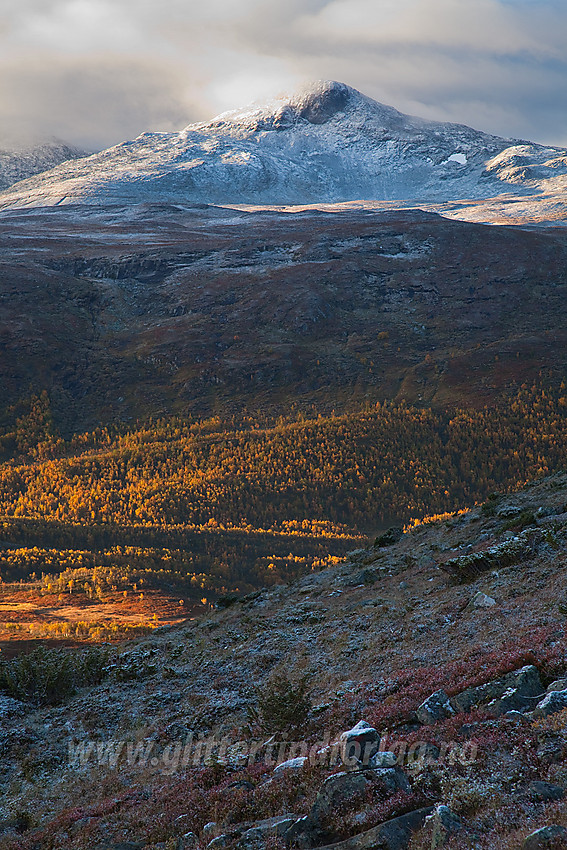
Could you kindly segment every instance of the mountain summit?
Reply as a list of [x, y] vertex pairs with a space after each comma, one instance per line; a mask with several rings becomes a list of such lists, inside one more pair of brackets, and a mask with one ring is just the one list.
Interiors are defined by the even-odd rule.
[[224, 204], [278, 204], [329, 203], [356, 199], [440, 203], [464, 198], [477, 199], [508, 193], [527, 195], [540, 192], [551, 181], [565, 183], [567, 172], [567, 151], [500, 138], [458, 124], [435, 122], [411, 117], [373, 100], [341, 82], [319, 81], [291, 95], [222, 114], [210, 122], [193, 124], [178, 133], [148, 133], [77, 162], [69, 162], [16, 185], [0, 197], [5, 206], [36, 206], [66, 203], [129, 203], [158, 201]]

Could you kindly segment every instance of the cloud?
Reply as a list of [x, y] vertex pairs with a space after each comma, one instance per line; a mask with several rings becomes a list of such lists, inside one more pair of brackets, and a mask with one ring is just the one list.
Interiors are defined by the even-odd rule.
[[3, 0], [0, 10], [0, 115], [1, 127], [24, 134], [55, 135], [92, 149], [130, 138], [147, 129], [174, 129], [315, 78], [340, 79], [384, 102], [425, 117], [467, 123], [495, 133], [567, 145], [567, 67], [564, 46], [567, 41], [567, 5], [561, 0], [396, 0], [206, 0], [80, 0]]

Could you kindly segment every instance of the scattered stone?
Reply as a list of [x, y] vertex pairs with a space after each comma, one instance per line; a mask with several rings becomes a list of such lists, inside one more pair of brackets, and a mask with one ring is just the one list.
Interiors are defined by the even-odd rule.
[[497, 512], [497, 517], [505, 519], [511, 519], [520, 516], [522, 513], [522, 509], [520, 506], [512, 505], [502, 506]]
[[257, 847], [266, 845], [267, 839], [285, 837], [288, 831], [298, 820], [297, 816], [293, 814], [285, 814], [280, 816], [253, 822], [249, 822], [233, 825], [225, 832], [212, 839], [207, 845], [208, 850], [222, 850], [232, 844], [239, 850], [246, 850], [250, 847]]
[[495, 599], [479, 591], [470, 601], [464, 610], [479, 609], [485, 609], [493, 607], [497, 604]]
[[178, 839], [176, 846], [176, 850], [196, 850], [199, 844], [198, 836], [193, 832], [189, 832], [184, 835]]
[[426, 699], [416, 710], [416, 714], [418, 721], [425, 725], [432, 725], [453, 715], [454, 710], [450, 703], [448, 695], [443, 690], [439, 690]]
[[217, 835], [219, 831], [218, 824], [215, 822], [209, 822], [205, 824], [202, 830], [202, 836], [204, 840], [209, 841]]
[[289, 770], [296, 770], [301, 769], [306, 765], [304, 764], [308, 761], [307, 757], [295, 757], [297, 758], [290, 759], [278, 765], [274, 768], [274, 773], [282, 773]]
[[426, 818], [425, 825], [431, 831], [431, 850], [436, 850], [447, 842], [451, 835], [459, 831], [462, 827], [462, 821], [449, 807], [443, 804], [438, 804], [433, 813]]
[[359, 850], [405, 850], [408, 846], [414, 833], [422, 827], [426, 818], [432, 811], [431, 807], [414, 811], [378, 825], [372, 829], [340, 842], [319, 849], [322, 850]]
[[533, 712], [534, 716], [538, 718], [547, 716], [561, 711], [567, 707], [567, 690], [561, 691], [553, 691], [547, 694], [537, 705]]
[[340, 736], [339, 740], [341, 759], [345, 765], [353, 766], [359, 763], [364, 764], [368, 764], [369, 760], [379, 749], [380, 739], [379, 733], [365, 721], [361, 720], [351, 729], [343, 732]]
[[392, 767], [396, 765], [398, 759], [394, 753], [386, 751], [380, 751], [371, 757], [368, 764], [370, 768], [383, 768]]
[[526, 837], [521, 846], [521, 850], [549, 850], [552, 848], [567, 847], [567, 828], [557, 825], [551, 825], [537, 830]]
[[561, 786], [551, 783], [543, 781], [535, 781], [530, 784], [529, 789], [530, 795], [533, 800], [545, 802], [563, 799], [565, 795], [565, 789]]

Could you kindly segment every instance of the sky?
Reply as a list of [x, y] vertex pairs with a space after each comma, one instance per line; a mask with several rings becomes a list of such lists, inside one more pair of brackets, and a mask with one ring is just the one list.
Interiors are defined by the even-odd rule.
[[87, 150], [98, 150], [149, 130], [178, 130], [195, 121], [208, 120], [220, 112], [297, 88], [316, 78], [342, 81], [387, 104], [425, 118], [460, 122], [499, 135], [567, 146], [567, 8], [566, 0], [197, 0], [0, 0], [0, 138], [29, 140], [55, 136]]

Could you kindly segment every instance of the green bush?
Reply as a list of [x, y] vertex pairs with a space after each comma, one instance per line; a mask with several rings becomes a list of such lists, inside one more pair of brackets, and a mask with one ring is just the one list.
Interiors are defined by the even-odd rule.
[[74, 694], [78, 687], [97, 684], [105, 677], [109, 658], [109, 650], [101, 647], [95, 647], [81, 652], [75, 651], [40, 648], [28, 654], [21, 655], [10, 661], [0, 661], [0, 689], [13, 698], [38, 705], [53, 705], [61, 702]]
[[249, 709], [250, 719], [257, 724], [263, 733], [285, 733], [301, 728], [306, 722], [312, 707], [311, 699], [308, 687], [308, 676], [303, 676], [295, 680], [290, 678], [285, 674], [274, 674], [268, 681], [264, 687], [258, 690], [258, 707]]

